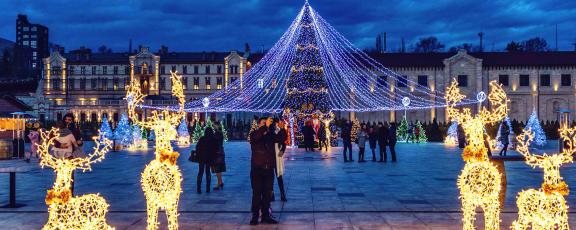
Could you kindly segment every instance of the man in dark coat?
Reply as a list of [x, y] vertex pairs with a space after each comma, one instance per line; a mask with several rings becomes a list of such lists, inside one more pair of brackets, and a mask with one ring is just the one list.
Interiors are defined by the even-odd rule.
[[[344, 162], [353, 161], [354, 161], [352, 157], [352, 145], [351, 134], [352, 124], [348, 121], [347, 120], [342, 129], [341, 136], [343, 143], [343, 147], [344, 149], [343, 154], [344, 158]], [[347, 150], [349, 153], [349, 161], [347, 156], [347, 154], [346, 156]]]
[[388, 131], [388, 144], [390, 149], [392, 160], [392, 162], [396, 162], [396, 158], [395, 145], [397, 141], [397, 134], [396, 125], [393, 121]]
[[302, 129], [302, 133], [304, 137], [305, 150], [307, 151], [310, 150], [313, 152], [314, 152], [314, 135], [316, 135], [316, 134], [311, 124], [309, 123], [307, 123]]
[[270, 209], [271, 192], [273, 188], [274, 176], [274, 172], [276, 161], [274, 144], [276, 139], [274, 131], [270, 131], [272, 120], [264, 117], [259, 119], [258, 124], [258, 128], [250, 134], [250, 140], [252, 153], [251, 160], [251, 184], [253, 192], [252, 195], [252, 204], [251, 208], [252, 214], [251, 225], [257, 225], [261, 213], [261, 223], [277, 224], [278, 222], [271, 217]]
[[326, 128], [324, 124], [321, 124], [319, 129], [318, 132], [319, 147], [319, 151], [321, 151], [324, 146], [327, 152], [328, 151], [328, 147], [327, 138]]
[[380, 158], [380, 162], [386, 162], [387, 160], [386, 145], [387, 147], [388, 141], [388, 127], [384, 126], [382, 122], [379, 122], [378, 125], [378, 141]]

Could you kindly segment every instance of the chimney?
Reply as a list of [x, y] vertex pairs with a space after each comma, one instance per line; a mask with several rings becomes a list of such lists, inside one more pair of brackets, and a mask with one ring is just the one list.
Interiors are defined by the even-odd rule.
[[483, 37], [484, 33], [482, 32], [478, 33], [478, 34], [480, 41], [479, 48], [479, 52], [483, 52]]
[[383, 43], [382, 41], [383, 47], [383, 52], [385, 53], [387, 50], [387, 34], [385, 31], [383, 34]]

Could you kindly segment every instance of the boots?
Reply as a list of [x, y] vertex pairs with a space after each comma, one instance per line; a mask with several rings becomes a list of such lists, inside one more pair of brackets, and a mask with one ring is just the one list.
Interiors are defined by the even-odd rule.
[[259, 223], [259, 213], [253, 213], [252, 216], [250, 223], [250, 225], [258, 225]]

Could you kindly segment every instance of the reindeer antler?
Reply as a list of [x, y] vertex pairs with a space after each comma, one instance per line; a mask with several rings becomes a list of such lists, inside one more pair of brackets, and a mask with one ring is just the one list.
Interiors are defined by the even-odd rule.
[[132, 80], [127, 88], [127, 93], [126, 97], [127, 103], [128, 117], [136, 124], [142, 127], [147, 128], [152, 128], [153, 124], [152, 122], [146, 121], [145, 121], [138, 119], [138, 115], [136, 112], [136, 107], [137, 107], [142, 103], [143, 103], [145, 95], [141, 93], [141, 89], [139, 83], [134, 80]]
[[532, 131], [528, 128], [516, 137], [518, 142], [516, 146], [516, 150], [526, 158], [526, 163], [531, 166], [534, 167], [539, 166], [544, 158], [543, 156], [531, 154], [529, 150], [529, 146], [532, 141], [533, 141], [534, 137], [534, 135]]
[[46, 131], [39, 130], [41, 142], [38, 145], [38, 151], [41, 158], [40, 162], [40, 166], [42, 167], [47, 166], [55, 169], [57, 164], [56, 161], [58, 160], [53, 156], [51, 155], [49, 151], [51, 146], [53, 145], [55, 140], [59, 135], [59, 129], [55, 128], [50, 129], [52, 130]]
[[573, 158], [572, 156], [576, 151], [576, 127], [571, 128], [565, 127], [559, 128], [560, 138], [563, 140], [564, 146], [562, 154], [565, 158], [564, 163], [572, 162]]
[[105, 158], [105, 154], [111, 149], [112, 142], [109, 138], [104, 137], [102, 133], [98, 133], [100, 134], [94, 138], [95, 145], [93, 149], [94, 152], [83, 158], [74, 158], [70, 160], [72, 164], [76, 166], [76, 168], [85, 171], [91, 171], [91, 164], [96, 163], [101, 161]]
[[471, 112], [469, 108], [464, 108], [463, 112], [460, 112], [459, 109], [455, 108], [458, 103], [463, 100], [466, 96], [461, 94], [458, 85], [457, 80], [453, 79], [449, 87], [446, 88], [446, 93], [445, 98], [447, 105], [447, 111], [449, 117], [456, 120], [461, 123], [466, 122], [464, 121], [472, 118]]
[[485, 123], [494, 123], [499, 121], [505, 118], [507, 114], [507, 97], [505, 92], [500, 84], [495, 81], [492, 81], [489, 83], [490, 87], [490, 93], [488, 98], [492, 106], [491, 110], [489, 110], [485, 107], [483, 107], [479, 114], [484, 124]]
[[185, 98], [182, 81], [181, 80], [181, 76], [177, 75], [177, 72], [172, 72], [171, 70], [172, 91], [172, 95], [175, 96], [178, 100], [178, 110], [174, 113], [169, 113], [167, 109], [163, 111], [164, 117], [167, 120], [174, 126], [178, 125], [184, 116], [185, 115], [184, 110]]

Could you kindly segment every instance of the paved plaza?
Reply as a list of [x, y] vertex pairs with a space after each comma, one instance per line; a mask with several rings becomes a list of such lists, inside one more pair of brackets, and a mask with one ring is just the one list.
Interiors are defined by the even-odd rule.
[[[224, 191], [196, 194], [196, 176], [198, 165], [187, 161], [190, 148], [177, 148], [181, 153], [178, 163], [183, 174], [183, 190], [179, 207], [180, 213], [179, 222], [182, 229], [461, 229], [461, 217], [456, 180], [463, 166], [460, 154], [461, 150], [454, 146], [446, 146], [440, 143], [397, 144], [398, 159], [397, 163], [359, 162], [344, 163], [341, 154], [341, 148], [337, 147], [325, 152], [305, 153], [302, 149], [290, 150], [287, 157], [285, 179], [287, 190], [288, 202], [273, 201], [273, 214], [281, 221], [279, 226], [265, 225], [249, 226], [251, 193], [249, 176], [250, 156], [249, 145], [245, 142], [230, 142], [225, 144], [227, 171], [224, 175]], [[146, 163], [153, 159], [154, 155], [151, 150], [128, 152], [129, 151], [110, 152], [104, 161], [95, 165], [92, 172], [76, 173], [75, 194], [97, 193], [106, 198], [111, 207], [107, 217], [110, 224], [118, 229], [146, 229], [146, 205], [140, 185], [140, 174]], [[33, 171], [17, 174], [17, 202], [26, 206], [14, 209], [0, 209], [0, 229], [39, 229], [47, 220], [47, 207], [44, 202], [46, 192], [52, 185], [54, 178], [52, 170], [38, 168], [35, 160]], [[542, 170], [531, 168], [523, 162], [506, 162], [508, 183], [505, 204], [502, 215], [502, 229], [508, 229], [512, 221], [516, 219], [516, 194], [523, 189], [539, 187], [542, 181]], [[0, 202], [8, 202], [8, 174], [0, 174]], [[562, 169], [562, 174], [569, 185], [576, 185], [576, 167], [568, 166]], [[567, 199], [570, 206], [576, 203], [575, 186], [571, 186], [571, 192]], [[9, 161], [0, 161], [0, 167], [5, 167], [15, 162]], [[163, 229], [166, 225], [165, 217], [160, 215]], [[569, 221], [574, 226], [574, 209]], [[554, 142], [546, 148], [554, 150]], [[367, 153], [367, 159], [371, 161], [371, 153]], [[481, 214], [477, 218], [482, 225]], [[211, 183], [217, 183], [214, 176]]]

